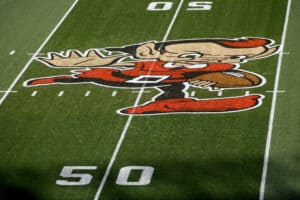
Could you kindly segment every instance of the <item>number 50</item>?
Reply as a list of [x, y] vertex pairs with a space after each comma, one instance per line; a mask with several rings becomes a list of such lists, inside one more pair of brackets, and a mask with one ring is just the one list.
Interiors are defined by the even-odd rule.
[[[213, 2], [207, 1], [192, 1], [194, 2], [189, 2], [187, 10], [192, 11], [200, 11], [211, 10]], [[148, 5], [147, 10], [150, 11], [166, 11], [171, 9], [173, 5], [173, 2], [152, 2]]]

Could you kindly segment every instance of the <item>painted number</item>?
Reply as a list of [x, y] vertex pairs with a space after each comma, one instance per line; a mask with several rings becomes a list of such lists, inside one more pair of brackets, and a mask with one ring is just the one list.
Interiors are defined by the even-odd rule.
[[[57, 185], [70, 186], [88, 185], [91, 181], [93, 177], [92, 176], [92, 175], [84, 173], [74, 173], [74, 170], [95, 170], [98, 168], [95, 166], [64, 166], [60, 174], [60, 176], [64, 178], [68, 178], [69, 180], [57, 180], [56, 183]], [[75, 179], [80, 179], [78, 180], [73, 180]], [[73, 179], [72, 182], [70, 179]]]
[[[154, 170], [154, 168], [149, 166], [127, 166], [120, 169], [116, 182], [116, 184], [120, 185], [129, 186], [127, 185], [134, 186], [142, 186], [150, 184]], [[96, 170], [98, 166], [64, 166], [60, 173], [60, 176], [65, 179], [57, 180], [56, 179], [56, 183], [57, 185], [66, 186], [76, 186], [87, 185], [91, 183], [93, 176], [90, 174], [78, 172], [76, 173], [73, 171]], [[133, 172], [131, 171], [135, 171], [139, 172], [137, 180], [129, 180], [130, 178], [130, 174]]]
[[166, 11], [171, 9], [173, 5], [173, 3], [171, 2], [152, 2], [148, 5], [147, 10], [152, 11]]
[[[213, 2], [207, 1], [193, 1], [188, 3], [188, 7], [187, 10], [190, 11], [202, 11], [211, 10], [212, 8]], [[170, 10], [173, 6], [173, 2], [152, 2], [148, 4], [147, 10], [152, 11], [165, 11]]]
[[[120, 185], [133, 186], [142, 186], [150, 184], [151, 180], [154, 170], [154, 168], [149, 166], [128, 166], [120, 169], [120, 171], [116, 181], [116, 184]], [[130, 181], [129, 180], [130, 175], [133, 170], [137, 171], [141, 172], [140, 173], [138, 180]]]
[[200, 2], [190, 2], [188, 5], [188, 6], [187, 10], [193, 11], [198, 10], [203, 11], [207, 10], [211, 10], [212, 6], [213, 3], [211, 2], [202, 2], [198, 1]]

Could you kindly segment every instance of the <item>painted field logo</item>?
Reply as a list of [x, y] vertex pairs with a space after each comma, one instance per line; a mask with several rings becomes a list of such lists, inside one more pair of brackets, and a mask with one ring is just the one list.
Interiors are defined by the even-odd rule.
[[229, 89], [259, 87], [265, 83], [265, 79], [258, 74], [240, 69], [240, 64], [252, 60], [261, 59], [275, 54], [279, 48], [272, 40], [263, 38], [242, 38], [238, 39], [200, 39], [178, 40], [162, 42], [152, 41], [120, 47], [97, 49], [90, 49], [83, 53], [77, 50], [70, 50], [65, 53], [50, 52], [47, 57], [39, 57], [36, 59], [50, 67], [59, 68], [70, 68], [72, 74], [31, 79], [25, 82], [24, 86], [31, 87], [33, 86], [55, 84], [75, 84], [90, 83], [102, 86], [117, 88], [131, 89], [142, 88], [155, 88], [161, 92], [150, 101], [137, 106], [120, 109], [117, 113], [124, 114], [144, 115], [155, 114], [188, 113], [213, 113], [234, 112], [252, 109], [260, 105], [263, 95], [259, 94], [252, 94], [244, 96], [204, 99], [191, 98], [186, 91], [189, 87], [194, 87], [211, 91]]

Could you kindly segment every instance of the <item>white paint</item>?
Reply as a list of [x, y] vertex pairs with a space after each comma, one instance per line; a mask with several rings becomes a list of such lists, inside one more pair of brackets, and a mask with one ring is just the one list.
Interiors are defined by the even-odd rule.
[[[56, 184], [58, 185], [67, 186], [75, 186], [86, 185], [90, 184], [91, 181], [93, 177], [89, 174], [79, 173], [75, 173], [72, 171], [77, 170], [96, 170], [97, 168], [97, 166], [64, 166], [60, 174], [61, 177], [66, 178], [71, 178], [72, 181], [68, 180], [56, 180]], [[80, 180], [75, 180], [77, 179], [78, 179]], [[74, 180], [75, 177], [76, 179]]]
[[149, 4], [147, 8], [148, 11], [166, 11], [171, 9], [173, 5], [173, 2], [153, 2], [149, 3]]
[[31, 56], [34, 55], [40, 57], [40, 56], [44, 56], [46, 54], [40, 53], [35, 55], [35, 53], [28, 53], [27, 55]]
[[[132, 91], [132, 93], [139, 93], [141, 91]], [[150, 91], [148, 91], [144, 90], [143, 93], [150, 93]]]
[[291, 53], [289, 52], [282, 52], [281, 54], [285, 55], [289, 55]]
[[47, 43], [54, 34], [64, 21], [69, 14], [73, 9], [78, 2], [80, 0], [75, 0], [71, 7], [68, 10], [61, 19], [58, 23], [50, 33], [45, 40], [41, 45], [30, 59], [25, 65], [13, 82], [12, 82], [7, 91], [1, 98], [0, 101], [0, 106], [2, 105], [4, 101], [15, 86], [16, 84], [28, 68], [35, 58]]
[[88, 97], [90, 95], [91, 91], [86, 91], [85, 96]]
[[117, 91], [113, 91], [112, 94], [113, 97], [117, 95]]
[[285, 91], [283, 90], [276, 90], [278, 91], [274, 90], [275, 91], [271, 90], [273, 91], [265, 91], [268, 93], [285, 93]]
[[8, 54], [10, 55], [14, 55], [16, 51], [14, 50], [13, 50]]
[[[96, 193], [94, 197], [94, 200], [99, 200], [101, 193], [103, 190], [104, 186], [111, 171], [113, 165], [118, 154], [120, 150], [120, 148], [124, 140], [129, 127], [133, 118], [133, 115], [130, 115], [127, 120], [117, 144], [114, 151], [110, 161], [106, 169], [103, 177]], [[166, 41], [172, 28], [180, 10], [184, 1], [185, 0], [180, 0], [180, 2], [171, 21], [167, 30], [163, 38], [163, 41]], [[135, 107], [138, 105], [144, 91], [144, 85], [140, 90], [134, 104], [134, 108]], [[151, 71], [152, 70], [149, 70], [149, 74]]]
[[195, 91], [192, 91], [191, 94], [192, 97], [194, 97], [196, 93]]
[[33, 91], [31, 95], [32, 97], [37, 96], [35, 95], [39, 92], [37, 91]]
[[[170, 77], [168, 76], [170, 75], [141, 75], [139, 76], [134, 78], [125, 82], [129, 83], [158, 83]], [[150, 79], [155, 79], [153, 80], [148, 80]]]
[[245, 96], [248, 96], [250, 93], [250, 91], [246, 91], [245, 94]]
[[[121, 168], [118, 176], [116, 182], [117, 185], [132, 186], [142, 186], [147, 185], [151, 183], [152, 176], [154, 171], [154, 168], [150, 166], [127, 166], [122, 168]], [[133, 170], [137, 170], [141, 171], [141, 174], [138, 180], [134, 181], [128, 181], [130, 174]]]
[[180, 10], [184, 1], [185, 0], [180, 0], [179, 4], [171, 21], [167, 30], [165, 34], [165, 36], [164, 36], [162, 41], [166, 41], [173, 26], [175, 21], [176, 20]]
[[202, 11], [211, 10], [212, 8], [212, 6], [213, 2], [201, 1], [197, 1], [193, 2], [189, 2], [187, 10], [192, 11]]
[[6, 91], [0, 91], [0, 93], [7, 93], [5, 92], [13, 93], [17, 93], [19, 91], [8, 91], [4, 90]]
[[[269, 158], [271, 142], [273, 126], [275, 110], [276, 106], [277, 93], [275, 92], [273, 94], [271, 110], [270, 114], [268, 130], [267, 135], [265, 151], [262, 175], [260, 187], [259, 200], [264, 200], [265, 188], [267, 174]], [[290, 11], [292, 0], [288, 0], [288, 4], [287, 4], [285, 20], [281, 40], [281, 47], [280, 52], [283, 52], [283, 48], [284, 50], [286, 36], [288, 24]], [[278, 91], [278, 89], [280, 74], [282, 62], [283, 54], [279, 54], [279, 56], [277, 66], [275, 82], [274, 87], [274, 91]]]
[[217, 96], [222, 96], [223, 94], [223, 90], [219, 90], [217, 94]]
[[64, 92], [65, 91], [60, 91], [58, 94], [59, 97], [63, 96]]

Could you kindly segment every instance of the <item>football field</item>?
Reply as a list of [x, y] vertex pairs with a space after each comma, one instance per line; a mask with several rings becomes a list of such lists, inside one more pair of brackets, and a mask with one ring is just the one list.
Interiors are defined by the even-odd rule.
[[153, 0], [58, 0], [45, 1], [31, 0], [16, 1], [3, 0], [0, 4], [1, 45], [0, 58], [0, 200], [28, 199], [33, 200], [213, 200], [293, 200], [300, 199], [299, 140], [300, 105], [299, 100], [300, 70], [297, 65], [300, 49], [300, 43], [297, 38], [300, 29], [299, 18], [300, 0], [212, 0], [208, 1], [178, 0], [157, 1]]

